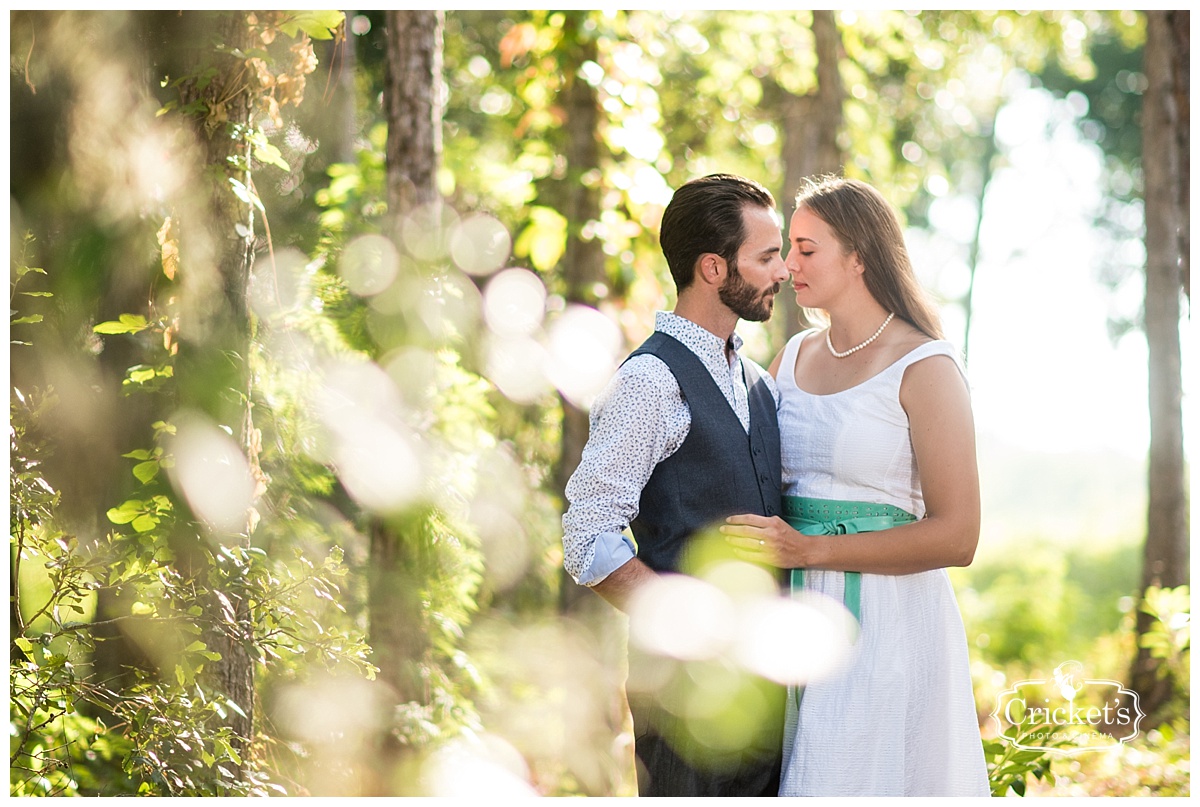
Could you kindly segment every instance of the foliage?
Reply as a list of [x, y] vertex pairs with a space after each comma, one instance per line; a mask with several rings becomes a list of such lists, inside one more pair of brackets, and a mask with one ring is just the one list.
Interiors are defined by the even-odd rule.
[[[968, 636], [976, 639], [973, 651], [976, 700], [981, 712], [987, 712], [996, 699], [997, 680], [1017, 680], [1048, 675], [1052, 666], [1069, 658], [1078, 658], [1095, 678], [1121, 680], [1136, 650], [1132, 609], [1122, 614], [1116, 606], [1118, 599], [1131, 603], [1137, 586], [1128, 555], [1137, 551], [1134, 545], [1102, 553], [1084, 553], [1082, 546], [1061, 551], [1062, 563], [1047, 564], [1047, 555], [1034, 545], [1005, 555], [1004, 572], [989, 565], [963, 570], [966, 580], [958, 585]], [[1035, 733], [1040, 727], [1023, 724], [1009, 728], [1003, 736], [985, 736], [984, 745], [993, 795], [1164, 795], [1187, 795], [1190, 739], [1188, 678], [1190, 671], [1190, 606], [1187, 588], [1148, 591], [1142, 606], [1155, 620], [1142, 640], [1164, 663], [1160, 670], [1179, 682], [1175, 701], [1167, 705], [1164, 725], [1114, 747], [1063, 757], [1039, 748], [1051, 748], [1041, 739], [1016, 749], [1020, 736]], [[1051, 616], [1028, 624], [1017, 617], [1034, 606]], [[1079, 619], [1074, 612], [1108, 612], [1108, 618]], [[1099, 583], [1083, 597], [1085, 583]], [[1070, 610], [1061, 606], [1068, 598], [1074, 602]]]
[[1152, 586], [1144, 591], [1141, 609], [1153, 618], [1150, 628], [1139, 638], [1141, 646], [1149, 649], [1152, 657], [1163, 660], [1157, 668], [1157, 676], [1170, 679], [1176, 696], [1164, 715], [1168, 721], [1173, 718], [1187, 719], [1189, 713], [1190, 695], [1190, 586], [1180, 586], [1173, 588], [1163, 588]]
[[1033, 536], [1008, 539], [1019, 550], [994, 557], [980, 557], [967, 569], [955, 570], [959, 601], [977, 658], [997, 667], [1046, 661], [1061, 656], [1060, 661], [1085, 654], [1098, 637], [1115, 632], [1122, 625], [1122, 603], [1129, 603], [1137, 588], [1136, 561], [1138, 547], [1130, 542], [1114, 541], [1107, 545], [1085, 544], [1072, 545], [1052, 544], [1045, 539]]
[[[159, 519], [137, 524], [132, 535], [113, 534], [97, 546], [81, 546], [76, 538], [55, 529], [52, 511], [57, 495], [37, 473], [37, 462], [50, 448], [36, 436], [38, 415], [54, 401], [15, 392], [12, 410], [13, 506], [13, 567], [19, 623], [11, 638], [12, 751], [12, 794], [36, 793], [113, 795], [132, 791], [170, 795], [236, 793], [264, 795], [280, 788], [260, 773], [240, 782], [226, 766], [243, 764], [220, 717], [239, 706], [206, 690], [196, 678], [218, 656], [198, 637], [215, 627], [202, 620], [204, 589], [175, 570]], [[284, 653], [331, 666], [350, 664], [369, 672], [361, 642], [337, 629], [322, 629], [320, 611], [305, 599], [309, 591], [336, 608], [334, 578], [343, 573], [335, 553], [319, 568], [299, 557], [302, 573], [277, 565], [273, 572], [262, 550], [225, 549], [219, 564], [258, 599], [254, 648], [264, 664]], [[135, 671], [135, 684], [122, 689], [96, 679], [87, 662], [96, 645], [93, 599], [106, 591], [127, 603], [127, 614], [106, 620], [141, 638], [142, 649], [153, 654], [153, 669]], [[29, 566], [45, 568], [42, 586]]]
[[[132, 461], [133, 494], [108, 509], [108, 520], [119, 528], [100, 538], [81, 541], [58, 526], [58, 495], [39, 469], [56, 447], [40, 425], [55, 403], [53, 392], [26, 394], [14, 387], [11, 407], [13, 628], [11, 639], [11, 789], [13, 793], [207, 795], [222, 794], [265, 795], [284, 791], [266, 771], [258, 751], [233, 736], [224, 719], [242, 706], [215, 692], [201, 674], [221, 657], [213, 642], [245, 642], [262, 670], [286, 659], [372, 676], [367, 650], [352, 624], [342, 623], [338, 579], [346, 574], [335, 546], [316, 564], [300, 550], [272, 557], [258, 547], [208, 543], [198, 522], [168, 479], [179, 462], [172, 439], [178, 431], [172, 414], [154, 424], [153, 446], [130, 449], [122, 455]], [[162, 302], [150, 313], [126, 313], [92, 328], [95, 333], [118, 339], [137, 338], [139, 361], [126, 372], [125, 395], [152, 395], [168, 413], [177, 399], [178, 323], [175, 301], [190, 266], [167, 219], [159, 234], [163, 276], [153, 283]], [[100, 642], [114, 641], [114, 626], [137, 651], [120, 679], [99, 679], [91, 660]], [[278, 164], [277, 154], [260, 129], [245, 134], [257, 159]], [[21, 256], [14, 271], [13, 296], [46, 293], [18, 291], [16, 284], [34, 271]], [[235, 610], [226, 592], [250, 603], [248, 625]], [[117, 609], [95, 618], [98, 597]], [[282, 91], [287, 73], [271, 74], [272, 88]], [[294, 85], [274, 100], [298, 101]], [[12, 325], [32, 324], [41, 318], [33, 314], [13, 320]], [[254, 203], [252, 190], [241, 188], [247, 203]], [[303, 49], [293, 51], [300, 64], [307, 60]]]
[[[1172, 589], [1151, 588], [1146, 591], [1142, 608], [1154, 617], [1151, 627], [1140, 639], [1163, 662], [1158, 671], [1176, 681], [1173, 700], [1164, 707], [1165, 721], [1155, 728], [1112, 750], [1087, 754], [1055, 764], [1056, 779], [1047, 779], [1030, 789], [1036, 795], [1095, 796], [1190, 796], [1190, 691], [1190, 593], [1187, 586]], [[1130, 642], [1122, 669], [1128, 669], [1129, 661], [1135, 650]], [[1133, 625], [1130, 619], [1121, 630], [1132, 635]]]
[[[10, 405], [10, 503], [14, 607], [10, 651], [12, 795], [330, 794], [413, 791], [429, 769], [368, 773], [380, 746], [396, 742], [421, 762], [471, 740], [544, 794], [629, 792], [631, 771], [606, 648], [574, 621], [554, 618], [561, 586], [560, 504], [554, 481], [565, 417], [559, 392], [547, 382], [533, 398], [511, 399], [491, 375], [496, 335], [484, 312], [493, 276], [461, 272], [449, 255], [394, 238], [395, 278], [377, 289], [350, 282], [362, 253], [382, 255], [386, 201], [381, 108], [384, 12], [363, 11], [343, 27], [341, 11], [267, 11], [245, 15], [256, 39], [245, 53], [217, 45], [245, 69], [226, 91], [251, 93], [262, 123], [223, 129], [225, 95], [203, 95], [215, 73], [173, 70], [159, 88], [140, 88], [146, 65], [111, 73], [118, 61], [168, 41], [140, 14], [15, 13], [14, 56], [30, 50], [18, 111], [38, 140], [14, 131], [14, 199], [34, 223], [14, 261], [14, 376], [102, 385], [98, 364], [119, 368], [120, 417], [133, 428], [105, 450], [125, 463], [100, 502], [65, 502], [58, 481], [86, 439], [61, 426], [62, 410], [91, 411], [93, 399], [46, 384], [14, 383]], [[808, 12], [463, 10], [446, 13], [442, 168], [445, 220], [413, 219], [408, 231], [441, 243], [473, 214], [494, 216], [508, 239], [502, 265], [529, 268], [546, 289], [545, 318], [526, 345], [546, 349], [550, 328], [571, 301], [595, 305], [633, 342], [673, 294], [654, 234], [671, 188], [696, 175], [724, 169], [756, 177], [780, 194], [782, 125], [765, 99], [772, 82], [800, 97], [816, 86]], [[1006, 79], [1027, 77], [1076, 103], [1086, 96], [1085, 132], [1111, 155], [1106, 217], [1136, 226], [1139, 21], [1133, 12], [883, 11], [838, 14], [848, 98], [842, 142], [847, 173], [872, 179], [920, 226], [946, 195], [976, 198]], [[178, 359], [202, 271], [170, 181], [182, 114], [237, 144], [224, 176], [195, 183], [253, 213], [235, 233], [258, 255], [248, 288], [254, 328], [247, 361], [256, 431], [242, 451], [256, 474], [255, 527], [234, 541], [217, 541], [177, 487], [180, 389], [207, 381]], [[981, 709], [996, 678], [1071, 654], [1115, 675], [1130, 654], [1136, 547], [1065, 549], [1045, 542], [966, 569], [960, 598], [973, 647]], [[1182, 701], [1173, 720], [1116, 754], [1057, 761], [991, 737], [985, 745], [994, 793], [1187, 793], [1188, 729]], [[415, 665], [424, 699], [398, 703], [373, 676], [381, 648], [367, 647], [372, 530], [389, 529], [417, 559], [402, 591], [423, 605], [413, 628], [429, 641]], [[245, 646], [256, 664], [256, 732], [248, 749], [222, 726], [234, 705], [206, 683], [224, 641]], [[1147, 595], [1159, 618], [1145, 640], [1186, 693], [1190, 665], [1185, 593]], [[597, 164], [581, 171], [567, 159], [570, 84], [585, 83], [597, 101]], [[354, 453], [393, 460], [372, 478], [418, 480], [394, 502], [372, 499], [352, 461]], [[599, 246], [603, 275], [577, 283], [570, 246]], [[573, 221], [566, 201], [580, 188], [600, 200], [594, 219]], [[29, 366], [56, 353], [72, 357], [71, 371], [33, 373]], [[104, 529], [80, 529], [68, 514], [91, 507]], [[95, 43], [104, 60], [88, 61], [63, 42]], [[126, 99], [155, 92], [159, 116]], [[55, 85], [43, 66], [52, 60], [73, 83]], [[104, 655], [121, 647], [121, 668], [105, 667]], [[93, 125], [98, 106], [112, 113], [108, 127]], [[48, 254], [33, 261], [34, 232]]]
[[[1052, 725], [1046, 724], [1020, 724], [1012, 726], [1000, 737], [984, 740], [984, 753], [988, 771], [989, 786], [993, 797], [1006, 796], [1011, 792], [1018, 796], [1025, 796], [1028, 777], [1033, 776], [1035, 780], [1053, 784], [1056, 779], [1051, 769], [1052, 755], [1048, 750], [1033, 750], [1028, 747], [1028, 738], [1045, 732]], [[1018, 747], [1019, 742], [1025, 744], [1025, 748]]]

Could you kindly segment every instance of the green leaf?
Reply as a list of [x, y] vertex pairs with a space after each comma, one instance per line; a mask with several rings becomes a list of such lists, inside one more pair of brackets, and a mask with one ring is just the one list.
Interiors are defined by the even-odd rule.
[[252, 205], [265, 213], [265, 209], [260, 199], [243, 183], [235, 178], [230, 177], [229, 182], [235, 195], [243, 202]]
[[131, 383], [142, 384], [152, 380], [156, 374], [153, 368], [142, 366], [137, 366], [129, 370], [128, 375], [128, 379]]
[[131, 608], [131, 614], [137, 616], [141, 616], [153, 614], [155, 609], [151, 604], [140, 602], [134, 602]]
[[151, 459], [152, 455], [150, 451], [145, 449], [138, 449], [122, 455], [123, 458], [128, 458], [142, 460], [147, 460]]
[[255, 158], [264, 163], [278, 167], [285, 171], [290, 171], [290, 166], [282, 157], [280, 150], [276, 147], [268, 143], [256, 144], [254, 152]]
[[43, 315], [35, 314], [15, 319], [11, 321], [10, 325], [26, 324], [30, 324], [42, 322], [44, 318]]
[[514, 245], [514, 251], [520, 254], [528, 255], [534, 267], [540, 271], [547, 271], [553, 268], [566, 250], [568, 221], [560, 214], [551, 208], [540, 206], [533, 206], [530, 211], [530, 223], [518, 238]]
[[147, 514], [143, 514], [132, 520], [132, 525], [135, 530], [140, 533], [145, 533], [153, 530], [159, 523], [159, 519], [154, 516]]
[[132, 472], [135, 477], [144, 484], [147, 484], [157, 476], [159, 472], [160, 466], [157, 461], [149, 461], [140, 463], [133, 468]]
[[105, 513], [109, 520], [115, 524], [124, 524], [129, 523], [135, 519], [142, 512], [143, 502], [131, 500], [124, 503], [118, 508], [111, 508]]
[[336, 10], [293, 11], [293, 16], [280, 25], [280, 30], [288, 36], [295, 38], [298, 31], [302, 31], [313, 39], [324, 40], [332, 39], [334, 33], [344, 20], [344, 13]]
[[150, 325], [142, 315], [122, 314], [117, 321], [107, 321], [94, 326], [93, 331], [100, 334], [113, 334], [136, 333], [146, 329]]

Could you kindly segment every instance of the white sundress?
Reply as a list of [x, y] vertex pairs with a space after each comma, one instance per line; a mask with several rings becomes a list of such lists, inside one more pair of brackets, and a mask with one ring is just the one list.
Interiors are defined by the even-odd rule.
[[[806, 685], [797, 714], [795, 698], [789, 698], [780, 796], [990, 796], [973, 693], [965, 631], [951, 584], [945, 568], [907, 575], [862, 574], [861, 588], [861, 630], [850, 659], [830, 677]], [[807, 394], [796, 385], [794, 370], [799, 344], [810, 331], [794, 336], [786, 346], [778, 375], [784, 495], [890, 504], [921, 518], [926, 515], [906, 415], [899, 401], [900, 384], [907, 366], [930, 356], [947, 355], [958, 361], [952, 344], [941, 340], [923, 344], [871, 379], [845, 391], [826, 395]], [[844, 573], [806, 569], [804, 587], [843, 601]]]

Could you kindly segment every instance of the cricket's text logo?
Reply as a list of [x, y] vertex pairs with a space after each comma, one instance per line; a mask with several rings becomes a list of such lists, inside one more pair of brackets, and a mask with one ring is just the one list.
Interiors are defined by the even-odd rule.
[[1140, 709], [1138, 695], [1117, 681], [1085, 678], [1083, 664], [1076, 661], [1067, 661], [1055, 668], [1050, 678], [1023, 680], [999, 693], [996, 707], [991, 716], [996, 722], [997, 736], [1020, 748], [1040, 750], [1068, 755], [1116, 747], [1138, 737], [1140, 721], [1146, 716]]

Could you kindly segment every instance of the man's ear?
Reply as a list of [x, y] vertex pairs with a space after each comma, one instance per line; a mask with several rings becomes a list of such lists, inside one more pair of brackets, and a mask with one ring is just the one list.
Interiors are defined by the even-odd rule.
[[723, 283], [727, 272], [727, 265], [725, 259], [714, 253], [704, 253], [699, 258], [696, 271], [698, 278], [706, 283], [719, 286]]

